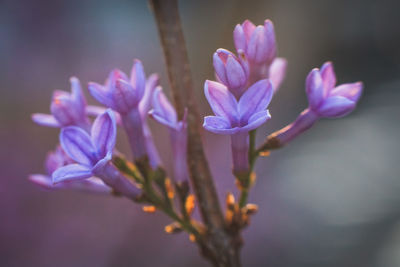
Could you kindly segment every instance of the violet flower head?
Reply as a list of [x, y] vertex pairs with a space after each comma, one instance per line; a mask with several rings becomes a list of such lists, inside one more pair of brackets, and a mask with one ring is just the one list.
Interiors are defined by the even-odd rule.
[[226, 134], [231, 135], [231, 143], [234, 172], [246, 172], [249, 168], [248, 152], [249, 148], [248, 137], [248, 132], [257, 128], [271, 118], [268, 110], [266, 110], [271, 100], [273, 93], [272, 85], [269, 80], [265, 79], [259, 81], [254, 84], [242, 95], [238, 102], [226, 86], [217, 82], [205, 81], [205, 95], [213, 111], [216, 116], [209, 116], [205, 117], [203, 127], [209, 131], [219, 134]]
[[89, 83], [89, 90], [94, 98], [104, 105], [120, 113], [122, 125], [127, 133], [129, 141], [135, 160], [139, 160], [145, 157], [148, 157], [151, 167], [155, 168], [161, 164], [160, 158], [154, 144], [150, 131], [146, 122], [146, 117], [149, 109], [154, 88], [158, 85], [159, 79], [157, 75], [151, 75], [147, 81], [142, 63], [138, 60], [134, 60], [130, 81], [125, 73], [119, 70], [113, 70], [110, 74], [104, 86], [93, 82]]
[[133, 66], [130, 79], [128, 79], [127, 75], [118, 69], [112, 70], [104, 86], [93, 82], [89, 82], [89, 91], [95, 99], [104, 105], [115, 110], [121, 114], [125, 114], [137, 107], [144, 94], [146, 79], [142, 63], [138, 60], [134, 60]]
[[162, 87], [157, 87], [153, 96], [153, 109], [149, 112], [150, 116], [158, 122], [167, 126], [169, 130], [172, 147], [174, 158], [174, 177], [176, 182], [182, 182], [188, 179], [187, 163], [187, 159], [186, 155], [187, 151], [187, 121], [186, 123], [187, 110], [186, 110], [183, 118], [180, 122], [178, 120], [176, 112], [174, 108], [168, 100], [161, 88]]
[[236, 25], [233, 33], [236, 50], [240, 53], [243, 51], [244, 57], [249, 61], [249, 69], [248, 84], [250, 85], [262, 79], [270, 79], [275, 92], [279, 89], [280, 85], [284, 78], [286, 73], [287, 61], [283, 58], [277, 58], [277, 45], [273, 23], [269, 20], [265, 20], [264, 25], [255, 26], [252, 22], [246, 20], [241, 24]]
[[271, 100], [273, 92], [272, 86], [269, 80], [265, 79], [266, 80], [261, 80], [251, 86], [241, 97], [238, 102], [236, 99], [226, 86], [217, 82], [209, 81], [205, 81], [205, 95], [213, 111], [216, 116], [209, 116], [205, 117], [203, 127], [209, 131], [219, 134], [234, 134], [240, 132], [247, 132], [257, 128], [271, 118], [267, 108]]
[[90, 123], [87, 117], [87, 104], [81, 88], [80, 81], [75, 77], [70, 78], [71, 86], [71, 93], [66, 92], [58, 90], [54, 92], [50, 108], [52, 114], [46, 114], [36, 113], [32, 115], [33, 121], [40, 125], [51, 127], [63, 127], [75, 125], [84, 128], [88, 128]]
[[255, 26], [251, 21], [245, 20], [241, 25], [239, 24], [235, 27], [234, 32], [234, 41], [237, 51], [242, 50], [245, 54], [247, 59], [251, 62], [257, 64], [267, 63], [268, 65], [271, 64], [276, 55], [276, 42], [274, 28], [273, 23], [269, 20], [265, 20], [264, 25]]
[[79, 127], [73, 126], [63, 128], [60, 135], [60, 142], [63, 149], [77, 164], [70, 164], [57, 169], [53, 174], [53, 179], [54, 183], [67, 180], [73, 180], [84, 179], [94, 175], [98, 172], [101, 171], [105, 164], [109, 162], [112, 158], [112, 151], [115, 145], [116, 137], [116, 124], [114, 116], [111, 110], [107, 110], [104, 114], [98, 117], [93, 124], [90, 135]]
[[306, 78], [306, 91], [308, 98], [310, 111], [311, 110], [320, 117], [332, 118], [343, 117], [353, 111], [361, 95], [363, 87], [361, 82], [343, 84], [336, 87], [336, 78], [333, 67], [332, 62], [327, 62], [319, 69], [313, 69]]
[[112, 155], [116, 140], [116, 123], [113, 112], [108, 109], [105, 113], [97, 117], [92, 126], [90, 135], [80, 128], [73, 126], [63, 128], [60, 135], [60, 142], [62, 147], [69, 157], [78, 163], [67, 165], [56, 170], [52, 175], [53, 183], [57, 184], [58, 182], [81, 180], [94, 176], [99, 177], [104, 183], [123, 195], [134, 199], [139, 193], [139, 189], [130, 181], [119, 172], [111, 163]]
[[55, 151], [49, 152], [46, 159], [45, 166], [48, 174], [33, 174], [29, 176], [29, 180], [35, 184], [45, 189], [50, 190], [68, 190], [81, 191], [93, 193], [110, 194], [112, 189], [103, 183], [99, 178], [95, 177], [91, 177], [87, 179], [83, 180], [73, 181], [67, 181], [61, 182], [57, 184], [53, 184], [52, 177], [52, 173], [58, 169], [69, 164], [75, 163], [72, 159], [68, 157], [61, 147], [58, 146]]
[[306, 82], [306, 91], [309, 103], [309, 107], [302, 112], [296, 119], [295, 121], [279, 131], [272, 134], [269, 138], [279, 142], [279, 146], [283, 146], [310, 128], [321, 118], [335, 118], [342, 117], [353, 111], [361, 95], [363, 87], [362, 82], [343, 84], [335, 87], [336, 83], [336, 78], [333, 67], [332, 62], [326, 62], [320, 70], [316, 68], [311, 71], [307, 77]]
[[220, 82], [227, 86], [232, 93], [238, 98], [241, 96], [246, 86], [249, 75], [249, 65], [246, 59], [242, 50], [239, 51], [239, 58], [231, 52], [225, 49], [218, 49], [213, 56], [213, 63], [216, 75]]

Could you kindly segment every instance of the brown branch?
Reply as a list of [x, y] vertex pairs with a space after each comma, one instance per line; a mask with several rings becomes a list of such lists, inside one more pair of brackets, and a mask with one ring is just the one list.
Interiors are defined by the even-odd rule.
[[200, 133], [201, 121], [194, 98], [193, 83], [182, 29], [179, 14], [177, 0], [149, 0], [155, 16], [164, 53], [168, 75], [173, 97], [177, 111], [179, 119], [183, 119], [184, 109], [188, 107], [188, 165], [191, 179], [200, 208], [201, 215], [207, 230], [204, 236], [204, 240], [197, 240], [202, 249], [203, 254], [217, 266], [240, 266], [239, 257], [239, 249], [241, 242], [240, 236], [236, 233], [233, 235], [227, 230], [218, 199], [215, 187], [203, 149]]

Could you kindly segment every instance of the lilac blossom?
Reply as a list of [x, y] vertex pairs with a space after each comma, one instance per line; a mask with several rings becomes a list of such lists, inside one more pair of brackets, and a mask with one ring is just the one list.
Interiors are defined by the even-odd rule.
[[253, 23], [246, 19], [241, 25], [239, 24], [235, 27], [234, 32], [234, 40], [235, 46], [238, 51], [243, 50], [248, 60], [253, 63], [258, 64], [264, 63], [271, 64], [276, 55], [276, 44], [274, 28], [273, 23], [269, 20], [265, 20], [264, 25], [255, 26]]
[[90, 129], [90, 124], [89, 120], [87, 116], [87, 104], [81, 88], [79, 80], [75, 77], [70, 77], [71, 87], [71, 93], [63, 91], [57, 90], [53, 93], [52, 101], [50, 106], [51, 114], [46, 114], [36, 113], [32, 115], [33, 121], [40, 125], [51, 127], [65, 127], [74, 125], [86, 129]]
[[297, 119], [292, 123], [278, 132], [274, 133], [271, 137], [277, 138], [281, 146], [289, 142], [300, 134], [308, 129], [320, 118], [337, 118], [345, 116], [354, 110], [363, 90], [363, 84], [360, 82], [348, 83], [336, 86], [336, 76], [331, 62], [325, 62], [320, 70], [316, 68], [311, 71], [307, 77], [306, 82], [306, 91], [309, 103], [309, 107], [301, 113]]
[[209, 81], [205, 81], [205, 95], [215, 115], [205, 117], [203, 127], [209, 131], [218, 134], [226, 134], [231, 135], [231, 144], [232, 150], [234, 171], [244, 171], [248, 170], [248, 132], [257, 128], [271, 118], [268, 110], [266, 110], [271, 100], [273, 93], [272, 85], [269, 80], [265, 79], [257, 82], [250, 87], [241, 97], [238, 102], [226, 86], [217, 82]]
[[182, 182], [188, 179], [187, 160], [186, 154], [187, 152], [187, 126], [186, 119], [187, 113], [186, 109], [183, 119], [179, 122], [178, 120], [176, 112], [174, 108], [170, 103], [160, 87], [157, 87], [153, 96], [153, 108], [150, 112], [151, 117], [160, 123], [168, 127], [172, 146], [174, 161], [174, 177], [176, 182]]
[[145, 156], [149, 156], [150, 164], [154, 168], [161, 164], [159, 156], [153, 142], [151, 134], [146, 122], [146, 117], [147, 113], [150, 108], [149, 104], [153, 90], [158, 84], [158, 76], [154, 75], [150, 76], [147, 82], [142, 63], [138, 60], [134, 60], [133, 66], [130, 79], [128, 79], [127, 75], [121, 71], [116, 69], [111, 72], [104, 86], [93, 82], [89, 83], [89, 90], [93, 97], [97, 99], [102, 104], [116, 111], [120, 114], [122, 123], [127, 134], [135, 160], [140, 159]]
[[248, 84], [251, 85], [259, 80], [269, 78], [273, 86], [275, 92], [278, 90], [286, 72], [287, 61], [283, 58], [276, 58], [277, 51], [277, 47], [273, 23], [269, 20], [265, 20], [264, 25], [255, 26], [251, 21], [246, 20], [241, 24], [236, 25], [234, 32], [234, 41], [237, 52], [242, 54], [242, 50], [249, 63], [249, 70]]
[[116, 124], [113, 112], [109, 109], [105, 113], [97, 117], [92, 126], [90, 135], [82, 129], [75, 126], [71, 126], [63, 128], [60, 135], [60, 142], [63, 149], [69, 157], [77, 163], [67, 165], [59, 168], [53, 172], [52, 177], [54, 183], [57, 184], [61, 182], [82, 180], [94, 176], [99, 177], [104, 183], [123, 195], [132, 199], [136, 198], [139, 193], [139, 189], [129, 180], [118, 171], [111, 163], [112, 155], [116, 140]]
[[45, 164], [47, 174], [33, 174], [29, 176], [29, 180], [34, 183], [43, 188], [49, 190], [64, 190], [69, 189], [69, 190], [89, 192], [93, 193], [110, 194], [112, 190], [106, 185], [97, 177], [91, 177], [87, 179], [83, 180], [73, 181], [69, 181], [61, 182], [57, 184], [53, 184], [52, 177], [52, 173], [59, 168], [75, 162], [66, 155], [62, 148], [58, 146], [55, 151], [49, 152], [46, 159]]
[[313, 69], [308, 76], [306, 82], [306, 88], [309, 104], [309, 108], [320, 117], [332, 118], [343, 117], [353, 111], [361, 95], [363, 86], [361, 82], [343, 84], [335, 87], [336, 83], [336, 78], [333, 67], [332, 62], [327, 62], [319, 69]]
[[218, 49], [213, 56], [213, 63], [216, 75], [219, 81], [228, 87], [231, 92], [238, 98], [242, 95], [245, 89], [249, 75], [249, 66], [247, 61], [241, 49], [238, 57], [231, 52], [225, 49]]

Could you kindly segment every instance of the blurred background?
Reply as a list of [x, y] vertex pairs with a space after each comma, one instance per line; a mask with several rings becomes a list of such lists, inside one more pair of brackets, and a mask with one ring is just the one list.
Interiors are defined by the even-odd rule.
[[[245, 243], [242, 253], [243, 266], [305, 267], [356, 266], [387, 267], [400, 266], [400, 166], [399, 161], [400, 75], [400, 21], [398, 13], [400, 2], [395, 0], [365, 0], [343, 1], [334, 0], [194, 1], [179, 1], [198, 101], [203, 115], [211, 113], [203, 95], [202, 85], [205, 79], [213, 79], [212, 52], [221, 47], [233, 50], [232, 32], [235, 25], [247, 18], [259, 25], [268, 18], [274, 21], [280, 56], [289, 60], [287, 76], [280, 90], [274, 97], [270, 110], [273, 119], [258, 131], [259, 143], [268, 134], [290, 123], [307, 105], [304, 83], [307, 72], [328, 60], [334, 62], [339, 83], [363, 81], [366, 88], [356, 111], [342, 119], [321, 121], [290, 145], [259, 161], [257, 166], [258, 178], [249, 201], [259, 204], [259, 212], [244, 233]], [[54, 1], [2, 0], [0, 4], [0, 231], [0, 266], [82, 267], [87, 266], [208, 266], [185, 234], [169, 236], [163, 233], [163, 227], [170, 222], [163, 214], [144, 214], [139, 206], [123, 199], [72, 192], [45, 192], [27, 181], [29, 173], [44, 173], [43, 162], [47, 151], [53, 149], [58, 139], [58, 130], [36, 126], [29, 118], [32, 112], [48, 112], [53, 89], [69, 90], [69, 77], [76, 74], [85, 86], [90, 81], [102, 82], [114, 66], [129, 72], [133, 58], [141, 58], [148, 73], [160, 72], [163, 87], [169, 91], [164, 62], [154, 21], [146, 1], [122, 0]], [[204, 138], [213, 173], [222, 199], [228, 191], [236, 191], [230, 172], [231, 163], [228, 137], [205, 133]], [[171, 169], [169, 142], [164, 142], [165, 128], [152, 123], [156, 140], [167, 168]], [[123, 151], [126, 143], [125, 134], [120, 134], [119, 149]], [[86, 91], [89, 102], [95, 103]]]

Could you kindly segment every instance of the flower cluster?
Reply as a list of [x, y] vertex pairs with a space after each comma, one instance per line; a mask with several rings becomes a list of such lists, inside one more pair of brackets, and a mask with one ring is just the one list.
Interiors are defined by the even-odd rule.
[[242, 25], [238, 24], [234, 30], [234, 39], [237, 55], [225, 49], [218, 49], [213, 55], [213, 63], [218, 82], [206, 81], [204, 88], [205, 95], [215, 115], [206, 117], [204, 121], [204, 128], [214, 133], [231, 135], [231, 142], [234, 173], [247, 172], [250, 168], [248, 155], [249, 147], [248, 132], [257, 128], [271, 118], [267, 108], [274, 93], [280, 85], [285, 75], [286, 67], [286, 60], [282, 58], [276, 58], [276, 41], [273, 23], [267, 19], [264, 24], [257, 26], [247, 20]]
[[[46, 174], [32, 174], [29, 180], [45, 189], [54, 190], [66, 189], [121, 196], [149, 205], [142, 210], [150, 212], [160, 209], [175, 221], [164, 229], [170, 234], [184, 230], [190, 233], [190, 238], [199, 243], [205, 255], [209, 254], [213, 260], [220, 256], [215, 248], [237, 251], [229, 245], [241, 243], [240, 230], [249, 224], [249, 216], [257, 210], [255, 204], [247, 204], [247, 196], [255, 177], [253, 171], [255, 160], [264, 152], [284, 146], [309, 128], [321, 118], [336, 118], [345, 116], [354, 110], [363, 90], [362, 82], [337, 85], [332, 63], [327, 62], [319, 69], [313, 69], [307, 77], [305, 86], [309, 105], [292, 123], [268, 136], [266, 142], [257, 149], [255, 142], [256, 129], [272, 118], [267, 107], [286, 76], [287, 60], [277, 56], [277, 46], [273, 22], [269, 20], [258, 26], [247, 20], [233, 28], [233, 38], [236, 51], [232, 52], [225, 49], [217, 49], [212, 58], [217, 81], [205, 80], [204, 93], [214, 115], [204, 117], [203, 127], [212, 133], [230, 136], [234, 175], [240, 192], [240, 197], [237, 203], [232, 193], [227, 194], [225, 218], [220, 209], [212, 178], [201, 145], [197, 123], [200, 119], [194, 104], [192, 92], [184, 92], [190, 89], [190, 72], [185, 61], [185, 56], [177, 55], [178, 61], [170, 66], [182, 65], [184, 83], [177, 85], [179, 71], [169, 71], [171, 83], [179, 112], [179, 116], [161, 88], [157, 74], [146, 76], [142, 63], [135, 58], [130, 76], [117, 69], [112, 70], [103, 84], [92, 82], [88, 83], [88, 91], [102, 106], [88, 106], [78, 78], [71, 77], [71, 93], [55, 90], [50, 105], [50, 114], [32, 114], [33, 121], [40, 125], [60, 129], [59, 142], [55, 151], [49, 153], [45, 162]], [[167, 175], [157, 149], [147, 120], [149, 116], [167, 128], [173, 156], [173, 175]], [[134, 160], [130, 161], [116, 149], [116, 142], [118, 127], [125, 131]], [[191, 217], [195, 204], [195, 196], [190, 193], [189, 175], [199, 204], [204, 225]], [[179, 26], [174, 28], [168, 34], [179, 34]], [[167, 53], [167, 62], [176, 59], [169, 57], [174, 53]], [[223, 261], [227, 267], [225, 254]], [[180, 46], [179, 53], [185, 50]]]
[[[60, 135], [60, 144], [54, 152], [49, 153], [46, 162], [47, 175], [34, 174], [29, 177], [31, 181], [46, 189], [74, 189], [100, 193], [117, 194], [136, 200], [142, 194], [141, 187], [135, 179], [129, 179], [113, 162], [114, 155], [119, 155], [115, 148], [117, 132], [117, 125], [121, 125], [127, 134], [135, 162], [139, 163], [146, 168], [148, 162], [149, 168], [154, 170], [163, 167], [146, 119], [149, 114], [157, 121], [167, 126], [170, 130], [171, 141], [175, 159], [175, 174], [177, 181], [185, 181], [188, 177], [186, 167], [186, 120], [177, 121], [176, 112], [165, 96], [159, 84], [158, 75], [153, 74], [146, 78], [142, 63], [138, 60], [134, 60], [130, 79], [125, 73], [116, 69], [111, 71], [104, 85], [90, 82], [88, 88], [92, 96], [106, 107], [94, 106], [88, 106], [78, 79], [74, 77], [70, 78], [72, 92], [55, 91], [50, 106], [51, 115], [37, 113], [32, 115], [33, 121], [40, 125], [61, 128]], [[90, 116], [96, 116], [95, 121], [91, 121]]]
[[[218, 82], [206, 81], [204, 88], [205, 95], [215, 116], [209, 116], [204, 119], [204, 128], [214, 133], [231, 135], [231, 142], [233, 162], [233, 170], [235, 174], [249, 173], [251, 169], [252, 156], [249, 152], [249, 131], [254, 130], [271, 118], [267, 108], [273, 95], [278, 89], [285, 76], [287, 63], [285, 59], [276, 57], [277, 49], [273, 23], [269, 20], [264, 21], [264, 25], [256, 26], [247, 20], [235, 27], [233, 36], [237, 54], [224, 49], [218, 49], [213, 56], [213, 64]], [[280, 147], [309, 128], [321, 117], [332, 118], [345, 116], [354, 109], [362, 91], [362, 83], [344, 84], [336, 87], [336, 77], [331, 63], [327, 62], [320, 69], [312, 69], [306, 80], [306, 91], [310, 106], [290, 125], [270, 136]]]

